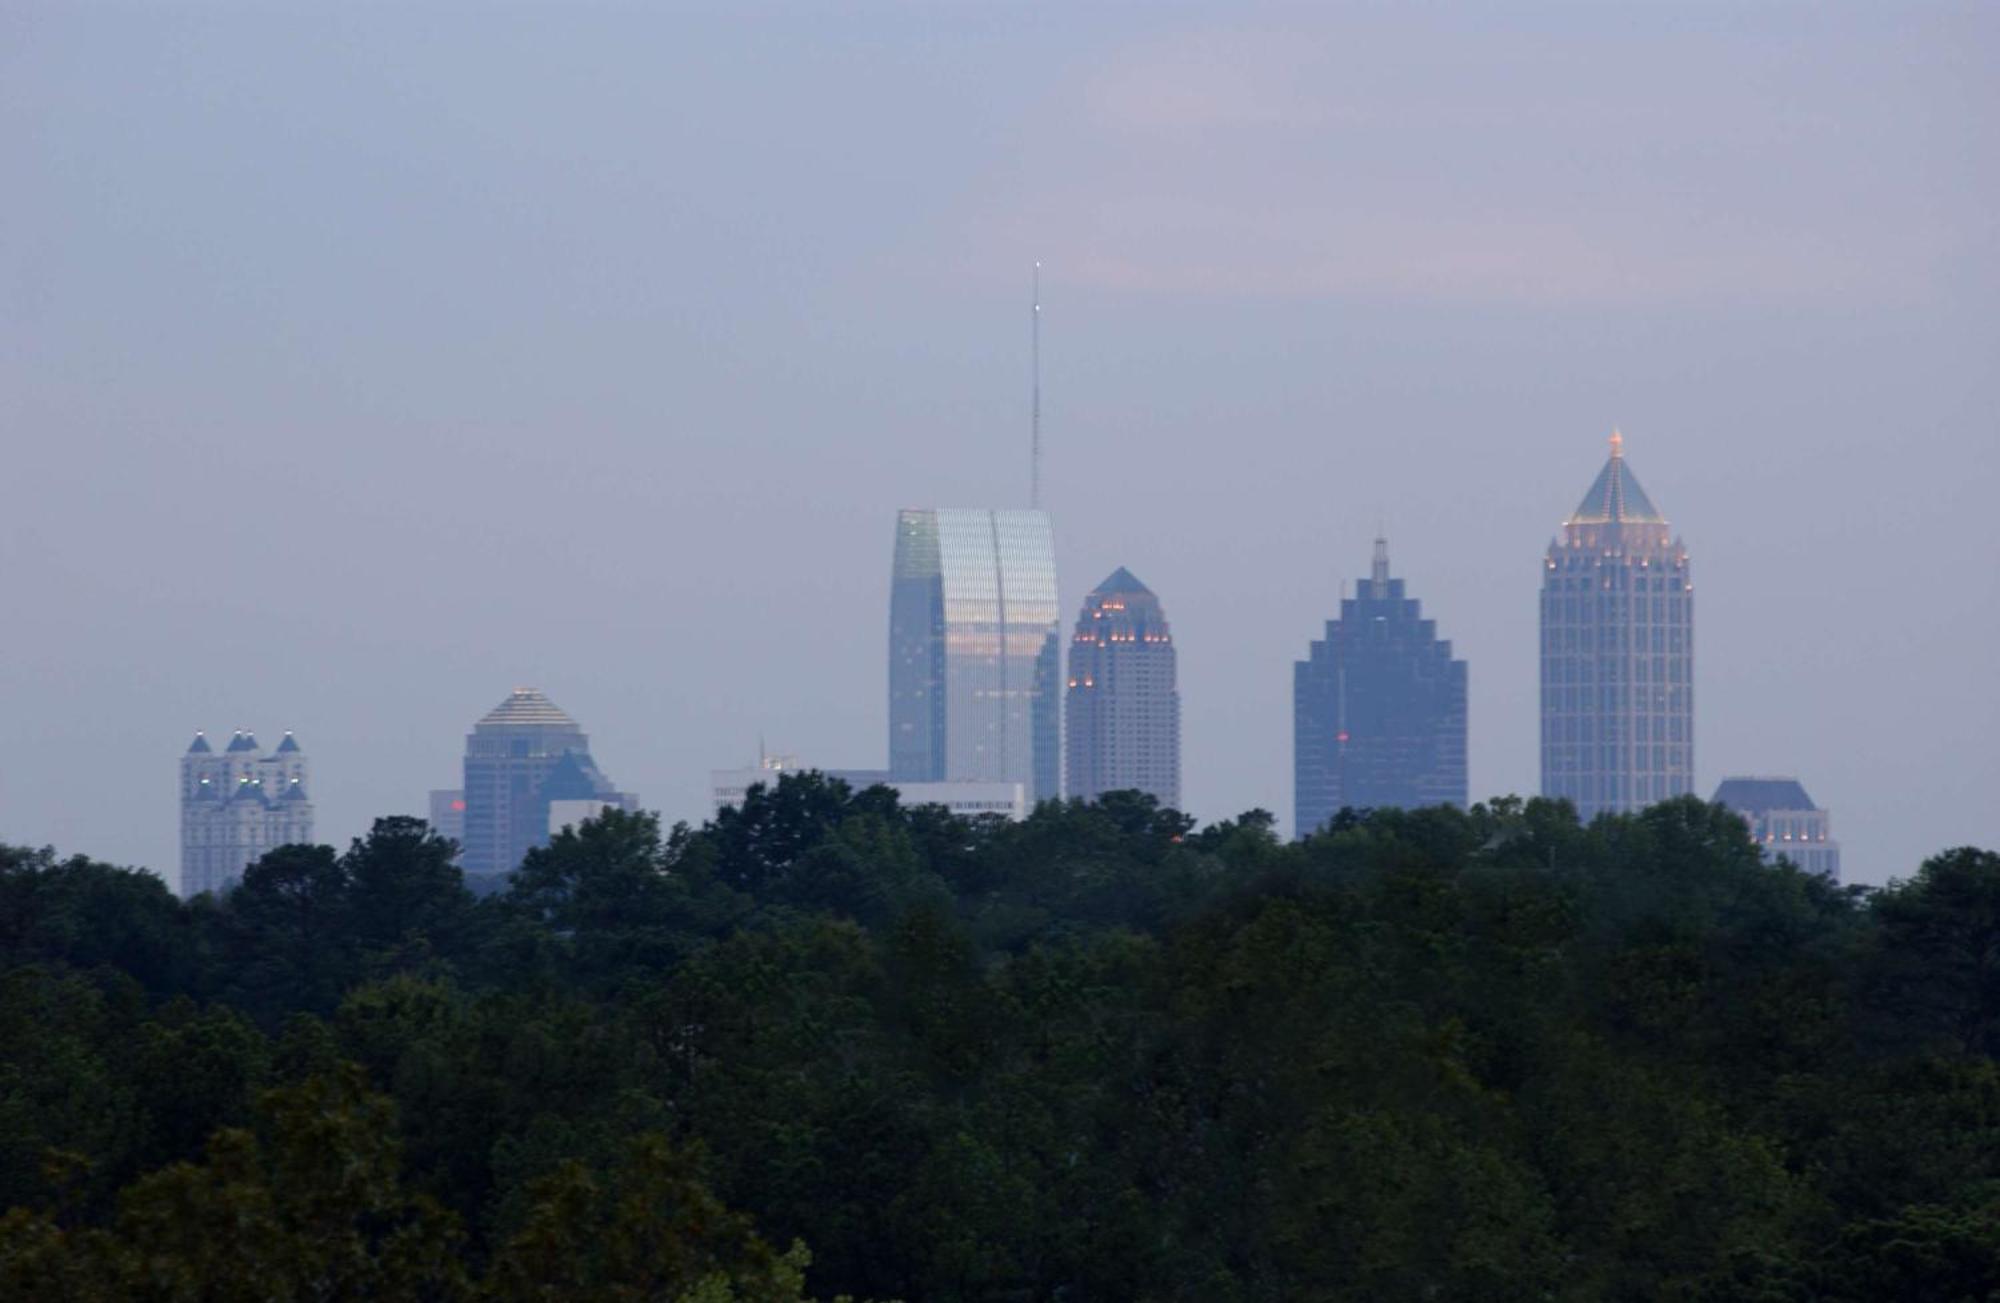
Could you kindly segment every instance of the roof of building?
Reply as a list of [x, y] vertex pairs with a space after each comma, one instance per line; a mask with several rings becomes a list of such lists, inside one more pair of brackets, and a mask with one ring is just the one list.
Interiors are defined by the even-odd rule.
[[576, 723], [538, 690], [531, 688], [517, 688], [503, 701], [479, 721], [479, 727], [514, 726], [578, 728]]
[[1127, 569], [1121, 565], [1092, 591], [1099, 593], [1151, 593], [1150, 589], [1140, 581]]
[[302, 782], [294, 777], [290, 782], [280, 799], [286, 801], [304, 801], [308, 799]]
[[1812, 810], [1818, 808], [1797, 779], [1788, 777], [1733, 777], [1723, 780], [1711, 800], [1739, 811], [1759, 813], [1776, 810]]
[[279, 754], [299, 752], [300, 748], [291, 732], [287, 731], [276, 750]]
[[239, 730], [234, 735], [226, 748], [226, 752], [232, 753], [258, 750], [258, 745], [253, 734]]
[[1668, 523], [1650, 501], [1623, 459], [1623, 435], [1614, 430], [1609, 458], [1569, 521], [1574, 524]]
[[230, 799], [255, 799], [262, 801], [264, 797], [261, 782], [254, 778], [243, 778], [238, 784]]
[[197, 731], [192, 742], [186, 751], [191, 754], [206, 754], [211, 753], [212, 749], [205, 738], [203, 732]]
[[598, 798], [615, 794], [609, 780], [603, 776], [587, 753], [569, 751], [564, 753], [550, 771], [542, 786], [540, 796], [547, 800], [566, 800]]

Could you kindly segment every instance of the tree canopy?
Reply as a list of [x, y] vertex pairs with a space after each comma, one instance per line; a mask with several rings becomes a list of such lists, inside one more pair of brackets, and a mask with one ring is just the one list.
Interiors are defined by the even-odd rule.
[[1761, 858], [1734, 815], [1690, 798], [1581, 825], [1566, 804], [1509, 799], [1460, 810], [1345, 812], [1315, 837], [1284, 844], [1260, 810], [1205, 828], [1134, 793], [1039, 807], [1026, 821], [967, 820], [810, 774], [786, 776], [698, 829], [615, 810], [557, 836], [490, 895], [468, 892], [448, 844], [415, 819], [384, 819], [348, 848], [281, 847], [224, 897], [178, 901], [150, 874], [0, 846], [0, 1209], [0, 1298], [878, 1299], [1991, 1300], [2000, 1291], [2000, 855], [1950, 849], [1880, 892], [1841, 888]]

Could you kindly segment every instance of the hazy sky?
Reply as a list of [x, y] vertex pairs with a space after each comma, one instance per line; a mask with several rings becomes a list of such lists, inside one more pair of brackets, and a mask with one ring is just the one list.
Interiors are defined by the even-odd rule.
[[609, 776], [673, 818], [704, 814], [708, 771], [779, 749], [828, 766], [883, 763], [889, 561], [898, 506], [1020, 504], [1026, 497], [1028, 268], [1044, 262], [1045, 501], [1054, 514], [1066, 612], [1121, 563], [1160, 593], [1180, 646], [1187, 805], [1205, 819], [1264, 805], [1291, 823], [1291, 667], [1365, 567], [1379, 517], [1395, 566], [1470, 665], [1474, 796], [1537, 787], [1536, 605], [1542, 552], [1623, 427], [1631, 468], [1689, 544], [1696, 586], [1698, 786], [1734, 773], [1795, 773], [1833, 814], [1851, 880], [1882, 881], [1948, 844], [2000, 842], [2000, 384], [2000, 12], [1992, 5], [1861, 4], [993, 6], [0, 6], [0, 838], [177, 871], [177, 759], [195, 730], [297, 731], [313, 763], [320, 838], [337, 844], [456, 781], [465, 731], [516, 684], [540, 686], [584, 725]]

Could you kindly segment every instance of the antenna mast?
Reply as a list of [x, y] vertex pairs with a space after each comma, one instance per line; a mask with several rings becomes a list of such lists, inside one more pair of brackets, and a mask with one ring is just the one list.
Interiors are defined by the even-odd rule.
[[1039, 295], [1039, 273], [1041, 264], [1038, 260], [1033, 266], [1032, 287], [1031, 349], [1031, 508], [1040, 509], [1041, 450], [1041, 405], [1039, 351], [1040, 302]]

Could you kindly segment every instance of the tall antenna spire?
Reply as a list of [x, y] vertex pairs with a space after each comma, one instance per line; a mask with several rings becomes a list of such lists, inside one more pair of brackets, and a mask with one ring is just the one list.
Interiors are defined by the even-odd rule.
[[1374, 544], [1374, 550], [1371, 568], [1371, 577], [1372, 597], [1381, 598], [1388, 596], [1389, 566], [1385, 533], [1378, 521], [1378, 529]]
[[1041, 265], [1038, 260], [1033, 267], [1032, 282], [1031, 355], [1031, 508], [1040, 508], [1041, 448], [1041, 406], [1039, 348], [1039, 332], [1041, 307], [1039, 295], [1039, 273]]

